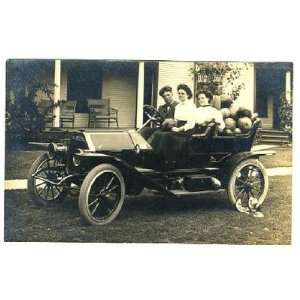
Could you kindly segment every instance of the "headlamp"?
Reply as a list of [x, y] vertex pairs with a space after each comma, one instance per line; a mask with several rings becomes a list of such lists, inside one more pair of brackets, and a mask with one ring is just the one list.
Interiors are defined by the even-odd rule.
[[62, 155], [66, 154], [67, 150], [67, 146], [63, 145], [65, 144], [57, 143], [50, 143], [48, 147], [49, 158], [50, 157], [52, 159], [58, 156], [58, 155]]

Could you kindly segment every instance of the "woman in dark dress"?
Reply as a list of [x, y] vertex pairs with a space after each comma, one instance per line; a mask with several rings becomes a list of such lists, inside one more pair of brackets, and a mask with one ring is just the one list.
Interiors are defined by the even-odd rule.
[[185, 84], [181, 84], [177, 87], [179, 103], [175, 108], [173, 127], [172, 125], [171, 131], [166, 131], [162, 129], [155, 132], [148, 140], [152, 147], [154, 152], [158, 156], [161, 161], [163, 167], [171, 168], [173, 167], [177, 167], [181, 164], [179, 163], [184, 161], [184, 152], [186, 141], [187, 136], [191, 133], [195, 125], [194, 117], [194, 113], [196, 109], [195, 105], [191, 99], [192, 97], [192, 92], [190, 88]]

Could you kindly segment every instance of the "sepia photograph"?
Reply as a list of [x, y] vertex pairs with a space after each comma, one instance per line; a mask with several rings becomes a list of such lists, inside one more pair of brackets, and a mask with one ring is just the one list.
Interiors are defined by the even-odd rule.
[[295, 299], [299, 298], [298, 280], [300, 235], [300, 214], [298, 177], [300, 168], [297, 154], [299, 150], [299, 73], [299, 13], [295, 1], [192, 1], [63, 1], [9, 0], [0, 3], [1, 45], [0, 57], [1, 139], [1, 202], [0, 217], [2, 225], [0, 248], [1, 282], [0, 299], [92, 299], [96, 298], [141, 300], [176, 299]]
[[266, 245], [288, 245], [292, 244], [291, 233], [292, 210], [293, 62], [186, 61], [164, 60], [113, 60], [63, 59], [7, 59], [6, 64], [5, 163], [4, 238], [6, 242], [80, 242], [113, 243], [156, 243]]

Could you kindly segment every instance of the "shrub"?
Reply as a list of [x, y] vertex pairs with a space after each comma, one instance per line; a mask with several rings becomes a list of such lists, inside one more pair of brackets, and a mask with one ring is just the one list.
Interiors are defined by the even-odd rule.
[[292, 140], [293, 116], [293, 111], [291, 102], [287, 100], [285, 96], [282, 96], [281, 99], [280, 107], [279, 108], [280, 122], [280, 126], [283, 130], [288, 132], [290, 136], [290, 140]]
[[18, 148], [24, 146], [29, 141], [39, 139], [41, 133], [45, 127], [44, 116], [45, 112], [41, 112], [38, 108], [37, 101], [37, 92], [43, 92], [48, 98], [52, 99], [53, 89], [53, 85], [39, 78], [39, 68], [43, 68], [43, 63], [30, 64], [28, 61], [14, 61], [7, 61], [7, 74], [6, 97], [6, 144], [7, 148]]

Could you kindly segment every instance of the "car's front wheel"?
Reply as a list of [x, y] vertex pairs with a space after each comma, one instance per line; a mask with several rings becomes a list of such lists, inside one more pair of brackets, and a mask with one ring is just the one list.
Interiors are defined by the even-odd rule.
[[251, 208], [251, 205], [255, 205], [255, 209], [261, 206], [265, 199], [268, 191], [268, 177], [265, 168], [259, 160], [255, 159], [248, 159], [241, 162], [233, 168], [229, 180], [227, 188], [228, 197], [231, 205], [236, 206], [238, 205], [245, 208]]
[[79, 210], [84, 221], [92, 225], [103, 225], [109, 223], [115, 219], [121, 210], [125, 196], [125, 186], [124, 179], [119, 169], [112, 165], [108, 164], [102, 164], [95, 167], [88, 173], [83, 182], [80, 190], [79, 199]]
[[27, 183], [28, 187], [28, 191], [30, 195], [32, 201], [37, 205], [44, 206], [48, 206], [59, 201], [63, 200], [67, 192], [64, 185], [59, 183], [67, 174], [66, 167], [63, 163], [49, 157], [48, 153], [44, 153], [37, 158], [32, 165], [29, 171]]

